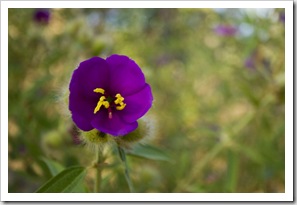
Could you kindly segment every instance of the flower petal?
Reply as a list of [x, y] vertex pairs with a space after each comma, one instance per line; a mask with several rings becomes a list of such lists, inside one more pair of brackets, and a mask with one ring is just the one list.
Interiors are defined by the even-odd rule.
[[94, 57], [84, 61], [83, 61], [73, 73], [69, 88], [70, 92], [69, 99], [69, 109], [72, 114], [72, 118], [76, 125], [81, 129], [85, 131], [92, 129], [91, 125], [91, 121], [94, 116], [93, 112], [99, 98], [98, 93], [94, 93], [93, 90], [96, 88], [104, 88], [108, 86], [109, 78], [109, 68], [105, 60], [98, 57]]
[[121, 111], [119, 111], [119, 114], [124, 121], [129, 123], [133, 122], [137, 120], [141, 117], [151, 108], [152, 104], [153, 98], [150, 85], [145, 83], [145, 87], [140, 91], [132, 95], [128, 96], [124, 96], [124, 99], [125, 97], [124, 103], [126, 103], [126, 107]]
[[94, 116], [93, 112], [94, 108], [96, 105], [96, 100], [94, 99], [81, 97], [79, 94], [71, 92], [69, 98], [69, 110], [71, 111], [73, 120], [77, 126], [79, 128], [85, 131], [88, 131], [94, 128], [91, 126], [91, 121]]
[[89, 131], [93, 129], [94, 129], [87, 117], [77, 114], [72, 114], [72, 118], [74, 122], [77, 126], [80, 129], [84, 131]]
[[110, 89], [113, 94], [121, 93], [119, 94], [123, 95], [129, 95], [133, 93], [137, 92], [144, 87], [145, 83], [145, 78], [140, 68], [134, 61], [130, 59], [126, 56], [120, 55], [112, 55], [106, 59], [107, 62], [110, 67], [111, 79], [110, 77], [111, 83]]
[[70, 92], [78, 92], [83, 95], [90, 96], [97, 96], [95, 95], [97, 94], [92, 91], [96, 88], [101, 88], [105, 89], [108, 88], [109, 80], [110, 73], [108, 64], [107, 63], [104, 59], [98, 57], [94, 57], [82, 62], [81, 62], [77, 69], [73, 72], [72, 78], [70, 84]]
[[134, 131], [138, 126], [138, 123], [136, 122], [131, 123], [127, 123], [121, 120], [118, 114], [118, 112], [113, 112], [112, 114], [112, 118], [110, 119], [108, 118], [108, 114], [107, 110], [104, 110], [96, 115], [96, 116], [92, 121], [91, 123], [93, 127], [101, 131], [102, 132], [110, 134], [114, 136], [122, 136], [129, 133], [130, 132]]

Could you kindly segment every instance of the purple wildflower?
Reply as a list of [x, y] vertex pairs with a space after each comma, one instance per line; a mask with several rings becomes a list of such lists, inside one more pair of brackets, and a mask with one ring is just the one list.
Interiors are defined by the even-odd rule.
[[81, 141], [79, 137], [79, 133], [76, 127], [75, 126], [74, 124], [73, 126], [70, 126], [72, 127], [68, 129], [68, 131], [72, 139], [72, 142], [77, 145], [80, 144], [81, 144], [82, 141]]
[[247, 58], [246, 59], [244, 64], [245, 66], [246, 67], [250, 69], [255, 69], [255, 59], [254, 55], [252, 55]]
[[282, 21], [280, 22], [285, 23], [285, 12], [280, 12], [279, 15], [279, 21]]
[[19, 147], [19, 152], [22, 156], [23, 155], [25, 154], [27, 150], [25, 145], [23, 144], [22, 143]]
[[218, 35], [223, 36], [232, 36], [236, 34], [237, 30], [237, 28], [233, 26], [227, 25], [219, 25], [214, 28], [214, 33], [215, 31]]
[[150, 85], [146, 83], [144, 75], [138, 65], [132, 60], [125, 56], [115, 54], [110, 56], [105, 60], [99, 57], [94, 57], [80, 63], [78, 67], [73, 73], [69, 88], [70, 92], [69, 99], [69, 109], [72, 114], [72, 118], [78, 128], [84, 131], [89, 131], [93, 129], [116, 136], [121, 136], [133, 131], [138, 127], [137, 120], [145, 114], [149, 110], [152, 105], [153, 98]]
[[38, 23], [47, 24], [49, 22], [51, 14], [49, 10], [47, 9], [36, 9], [34, 13], [34, 17], [33, 15], [35, 21]]

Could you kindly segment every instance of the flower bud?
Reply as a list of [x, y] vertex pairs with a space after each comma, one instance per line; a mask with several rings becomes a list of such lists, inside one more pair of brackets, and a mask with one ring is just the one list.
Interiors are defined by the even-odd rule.
[[81, 139], [85, 145], [86, 145], [92, 150], [96, 151], [96, 147], [102, 148], [107, 145], [111, 144], [114, 140], [113, 141], [113, 137], [110, 136], [105, 133], [98, 131], [100, 130], [94, 129], [90, 131], [81, 131]]
[[153, 136], [154, 136], [155, 129], [154, 120], [151, 118], [145, 117], [138, 120], [138, 128], [132, 132], [128, 134], [121, 137], [115, 138], [115, 140], [118, 144], [120, 146], [127, 148], [131, 148], [134, 144], [145, 141], [145, 140], [149, 139]]

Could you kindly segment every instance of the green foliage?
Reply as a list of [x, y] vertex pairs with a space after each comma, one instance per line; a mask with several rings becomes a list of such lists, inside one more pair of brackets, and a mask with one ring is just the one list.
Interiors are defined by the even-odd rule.
[[81, 186], [83, 182], [83, 180], [86, 174], [86, 169], [83, 167], [72, 167], [64, 170], [60, 173], [54, 177], [52, 178], [39, 188], [36, 192], [39, 193], [59, 193], [76, 192], [79, 190], [81, 190]]
[[130, 155], [145, 158], [149, 159], [154, 160], [164, 161], [171, 162], [172, 160], [164, 151], [158, 148], [151, 145], [145, 144], [138, 144], [134, 146], [133, 149], [129, 150], [128, 153]]
[[[141, 129], [123, 138], [117, 138], [116, 143], [124, 147], [126, 151], [125, 163], [129, 166], [129, 176], [136, 192], [157, 193], [206, 192], [210, 193], [239, 192], [285, 192], [285, 40], [285, 29], [283, 22], [279, 21], [279, 14], [284, 9], [103, 9], [51, 9], [51, 19], [48, 24], [39, 24], [31, 20], [35, 9], [9, 9], [8, 47], [8, 99], [9, 103], [8, 112], [9, 192], [33, 192], [51, 177], [55, 176], [46, 187], [51, 191], [83, 192], [87, 190], [93, 190], [95, 171], [93, 167], [87, 174], [82, 167], [60, 172], [62, 167], [77, 165], [84, 167], [93, 166], [96, 155], [85, 139], [82, 143], [81, 134], [72, 123], [67, 103], [68, 82], [73, 71], [81, 61], [94, 56], [106, 57], [114, 53], [127, 55], [137, 62], [144, 72], [147, 82], [151, 85], [154, 98], [153, 106], [143, 121], [139, 122]], [[111, 147], [115, 145], [104, 137], [105, 146], [102, 150], [102, 162], [97, 166], [102, 167], [100, 192], [129, 192], [121, 160]], [[240, 31], [234, 36], [220, 36], [212, 29], [219, 24], [236, 25]], [[253, 60], [254, 68], [246, 67], [245, 62], [250, 56]], [[85, 187], [75, 188], [74, 184], [80, 183], [85, 174]], [[60, 176], [68, 177], [68, 185], [50, 186], [52, 184], [60, 184], [65, 178]], [[87, 134], [90, 142], [95, 140], [92, 132]]]
[[42, 159], [41, 157], [42, 160], [46, 165], [52, 177], [56, 176], [59, 173], [63, 170], [65, 169], [64, 166], [52, 160], [48, 159], [47, 159], [43, 157]]
[[129, 170], [127, 162], [125, 150], [119, 146], [118, 145], [118, 150], [120, 158], [123, 163], [124, 167], [125, 178], [127, 182], [130, 192], [133, 193], [134, 191], [133, 183], [132, 182], [130, 177]]

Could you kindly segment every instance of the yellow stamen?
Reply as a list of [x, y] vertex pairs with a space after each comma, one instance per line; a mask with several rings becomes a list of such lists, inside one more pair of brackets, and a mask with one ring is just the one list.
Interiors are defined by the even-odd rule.
[[116, 96], [114, 96], [118, 99], [115, 100], [116, 105], [117, 104], [124, 101], [124, 99], [120, 94], [116, 94]]
[[106, 101], [106, 97], [105, 96], [101, 96], [97, 104], [97, 105], [94, 110], [94, 114], [96, 114], [100, 109], [102, 105], [107, 109], [107, 107], [108, 109], [110, 105], [108, 101]]
[[[104, 96], [101, 96], [94, 110], [94, 114], [95, 114], [100, 110], [101, 106], [104, 106], [107, 110], [108, 108], [108, 116], [110, 120], [112, 117], [112, 113], [110, 105], [110, 99], [108, 102], [105, 95], [104, 97], [105, 91], [105, 90], [101, 88], [97, 88], [93, 90], [96, 93], [100, 93]], [[118, 93], [118, 94], [115, 95], [116, 99], [114, 101], [115, 107], [118, 110], [123, 110], [125, 108], [126, 104], [124, 102], [124, 97], [120, 96], [122, 95]]]
[[103, 101], [102, 105], [103, 103], [103, 105], [106, 109], [109, 108], [110, 105], [108, 101]]
[[120, 103], [120, 106], [116, 106], [116, 109], [119, 110], [123, 110], [125, 108], [126, 104], [124, 103]]
[[115, 98], [116, 96], [117, 99], [113, 102], [118, 105], [119, 103], [119, 106], [116, 106], [116, 109], [119, 110], [123, 110], [125, 108], [126, 104], [124, 102], [123, 104], [124, 98], [120, 95], [122, 94], [116, 94]]
[[104, 94], [105, 92], [105, 90], [101, 88], [97, 88], [93, 90], [95, 93], [99, 93]]

